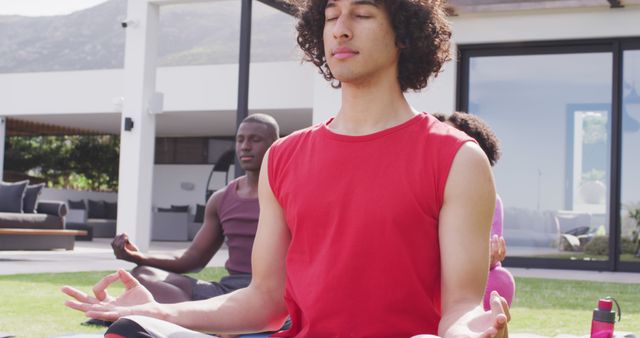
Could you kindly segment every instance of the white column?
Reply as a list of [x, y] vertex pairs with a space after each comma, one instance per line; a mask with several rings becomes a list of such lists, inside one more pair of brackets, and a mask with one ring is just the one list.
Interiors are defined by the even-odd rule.
[[[147, 0], [128, 0], [127, 16], [124, 82], [124, 97], [120, 149], [117, 232], [126, 232], [142, 251], [148, 251], [150, 239], [152, 186], [155, 137], [155, 116], [149, 113], [149, 103], [155, 90], [156, 80], [157, 37], [158, 33], [159, 5], [152, 4]], [[125, 130], [127, 117], [133, 121], [133, 126], [129, 132]]]
[[6, 127], [6, 120], [4, 117], [0, 116], [0, 180], [4, 179], [3, 178], [4, 161], [5, 149]]

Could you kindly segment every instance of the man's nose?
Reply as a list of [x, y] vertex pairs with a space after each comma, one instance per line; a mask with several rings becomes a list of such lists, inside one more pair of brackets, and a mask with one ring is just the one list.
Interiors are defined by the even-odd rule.
[[244, 140], [243, 142], [242, 140], [240, 147], [241, 145], [241, 149], [246, 150], [252, 149], [251, 148], [251, 144], [249, 140]]
[[349, 17], [345, 14], [346, 15], [340, 15], [336, 20], [336, 22], [333, 28], [333, 35], [336, 40], [347, 40], [351, 39], [352, 35], [351, 24]]

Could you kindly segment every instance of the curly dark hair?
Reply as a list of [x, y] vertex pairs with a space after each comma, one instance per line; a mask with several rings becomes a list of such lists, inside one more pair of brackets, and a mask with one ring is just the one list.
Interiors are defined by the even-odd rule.
[[[398, 66], [398, 79], [403, 93], [410, 89], [417, 91], [426, 87], [429, 79], [432, 75], [437, 76], [445, 62], [451, 60], [450, 51], [451, 30], [447, 20], [443, 0], [375, 0], [376, 3], [383, 4], [388, 12], [395, 35], [395, 43], [400, 51]], [[326, 0], [296, 0], [299, 21], [297, 25], [298, 36], [297, 41], [305, 55], [304, 60], [311, 62], [318, 67], [325, 79], [333, 82], [334, 78], [326, 61], [323, 40]], [[331, 84], [335, 88], [339, 88], [341, 83]]]
[[500, 142], [496, 135], [487, 123], [478, 116], [462, 112], [455, 112], [448, 116], [438, 113], [431, 114], [442, 122], [449, 122], [457, 129], [462, 131], [477, 141], [479, 145], [488, 158], [491, 165], [492, 166], [498, 161], [501, 155]]

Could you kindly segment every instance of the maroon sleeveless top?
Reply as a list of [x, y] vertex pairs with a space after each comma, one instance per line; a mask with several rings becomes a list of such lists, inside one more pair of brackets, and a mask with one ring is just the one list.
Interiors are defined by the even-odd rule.
[[226, 268], [230, 274], [236, 274], [240, 273], [251, 274], [251, 254], [257, 228], [259, 213], [259, 204], [257, 198], [243, 198], [238, 195], [237, 188], [239, 179], [234, 179], [227, 187], [218, 208], [218, 214], [229, 251], [229, 257], [225, 265]]

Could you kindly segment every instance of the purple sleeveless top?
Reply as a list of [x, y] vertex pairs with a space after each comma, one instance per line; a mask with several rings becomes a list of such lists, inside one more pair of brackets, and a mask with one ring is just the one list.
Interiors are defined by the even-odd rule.
[[218, 208], [218, 214], [229, 251], [229, 258], [226, 263], [225, 266], [230, 274], [251, 274], [251, 254], [257, 228], [259, 213], [259, 204], [257, 198], [242, 198], [237, 194], [238, 178], [229, 183], [223, 195]]

